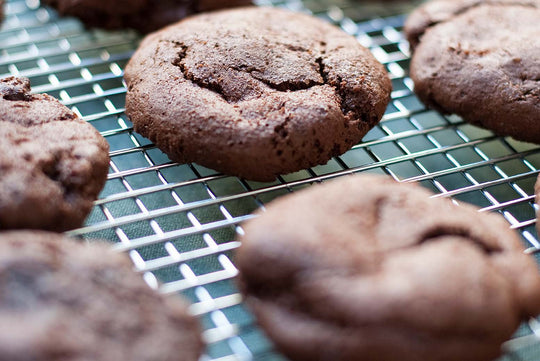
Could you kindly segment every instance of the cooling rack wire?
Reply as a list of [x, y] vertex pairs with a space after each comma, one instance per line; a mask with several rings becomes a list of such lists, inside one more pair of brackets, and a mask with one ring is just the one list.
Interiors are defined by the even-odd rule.
[[[7, 17], [0, 31], [0, 76], [16, 75], [30, 78], [35, 92], [46, 92], [58, 98], [99, 130], [111, 145], [111, 160], [108, 182], [84, 227], [68, 233], [90, 240], [106, 239], [118, 250], [128, 253], [136, 269], [150, 286], [165, 294], [181, 293], [192, 302], [191, 313], [198, 316], [203, 324], [207, 350], [201, 361], [266, 360], [284, 360], [273, 349], [244, 306], [233, 281], [237, 274], [233, 254], [239, 243], [234, 241], [235, 234], [242, 233], [241, 222], [251, 217], [250, 213], [277, 197], [332, 178], [363, 172], [387, 174], [402, 182], [418, 182], [441, 197], [450, 197], [456, 202], [469, 202], [481, 207], [483, 212], [499, 212], [520, 235], [529, 252], [537, 258], [539, 244], [536, 232], [533, 187], [540, 165], [540, 151], [538, 146], [495, 136], [491, 132], [466, 124], [456, 116], [445, 116], [425, 108], [412, 93], [412, 82], [408, 76], [409, 50], [401, 32], [405, 16], [375, 17], [386, 8], [374, 7], [367, 10], [349, 0], [334, 1], [332, 6], [327, 0], [259, 0], [258, 4], [284, 7], [297, 11], [309, 12], [335, 24], [354, 36], [384, 64], [391, 75], [393, 86], [392, 100], [381, 123], [369, 132], [362, 143], [327, 164], [280, 177], [274, 183], [258, 183], [222, 175], [195, 164], [174, 164], [147, 140], [135, 133], [124, 112], [125, 87], [122, 78], [124, 67], [140, 39], [134, 32], [88, 31], [74, 18], [61, 18], [52, 10], [41, 7], [38, 0], [8, 0], [6, 9]], [[511, 340], [504, 345], [505, 355], [499, 361], [540, 360], [540, 326], [535, 318], [522, 325]]]

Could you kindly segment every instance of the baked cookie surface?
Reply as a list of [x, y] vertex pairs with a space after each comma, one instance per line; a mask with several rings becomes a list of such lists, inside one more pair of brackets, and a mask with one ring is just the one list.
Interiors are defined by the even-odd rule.
[[411, 77], [415, 83], [415, 92], [427, 105], [446, 113], [456, 113], [473, 124], [487, 128], [500, 135], [508, 135], [520, 140], [540, 143], [540, 36], [540, 0], [435, 0], [425, 4], [415, 11], [406, 22], [405, 31], [414, 51], [411, 63]]
[[284, 354], [292, 360], [345, 360], [388, 361], [392, 360], [483, 361], [493, 360], [500, 352], [500, 344], [510, 337], [521, 321], [540, 312], [540, 276], [534, 260], [523, 254], [519, 240], [503, 219], [495, 215], [478, 213], [476, 208], [468, 205], [455, 206], [448, 200], [429, 198], [430, 193], [416, 185], [399, 184], [390, 179], [372, 176], [354, 176], [320, 185], [282, 198], [268, 205], [264, 213], [242, 225], [245, 232], [235, 258], [240, 274], [240, 288], [261, 326]]
[[390, 96], [391, 84], [384, 67], [352, 37], [331, 25], [307, 15], [271, 8], [254, 7], [198, 15], [149, 36], [144, 40], [126, 68], [125, 77], [128, 87], [126, 111], [134, 124], [135, 130], [151, 140], [175, 162], [196, 162], [224, 173], [261, 181], [270, 181], [278, 175], [325, 163], [333, 156], [341, 154], [358, 142], [382, 117]]
[[81, 226], [93, 205], [106, 180], [109, 162], [108, 145], [99, 132], [54, 98], [45, 94], [30, 94], [30, 84], [28, 79], [10, 77], [0, 80], [0, 229], [40, 229], [56, 231], [63, 231]]
[[41, 0], [45, 4], [54, 7], [63, 15], [75, 16], [81, 19], [86, 25], [94, 27], [101, 27], [109, 29], [132, 28], [142, 33], [148, 33], [163, 27], [195, 13], [229, 7], [250, 5], [252, 0], [131, 0], [118, 0], [114, 1], [102, 0]]
[[187, 314], [186, 305], [179, 299], [171, 297], [162, 297], [149, 288], [138, 274], [132, 270], [132, 264], [126, 256], [113, 252], [108, 245], [82, 245], [57, 234], [34, 231], [11, 231], [0, 234], [0, 341], [0, 352], [3, 360], [22, 361], [49, 361], [53, 360], [72, 361], [92, 360], [99, 361], [127, 360], [140, 361], [158, 360], [163, 361], [196, 361], [201, 352], [202, 345], [196, 320]]

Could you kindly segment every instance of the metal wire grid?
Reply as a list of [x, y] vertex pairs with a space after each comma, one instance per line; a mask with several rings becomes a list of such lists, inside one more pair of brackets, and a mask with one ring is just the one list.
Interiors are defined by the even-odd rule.
[[[102, 238], [111, 241], [116, 249], [128, 253], [137, 269], [150, 286], [166, 294], [181, 293], [192, 301], [191, 312], [201, 318], [208, 347], [201, 360], [281, 360], [243, 305], [234, 283], [237, 273], [232, 253], [240, 244], [234, 240], [236, 234], [242, 234], [241, 222], [251, 217], [251, 212], [279, 196], [327, 179], [363, 172], [389, 174], [399, 181], [420, 183], [440, 196], [476, 204], [486, 211], [501, 213], [522, 237], [530, 253], [535, 254], [540, 247], [535, 230], [533, 185], [540, 167], [540, 150], [537, 146], [495, 136], [489, 132], [464, 123], [457, 117], [445, 116], [425, 109], [412, 92], [412, 81], [408, 78], [409, 50], [400, 30], [405, 17], [379, 18], [358, 22], [359, 6], [344, 0], [337, 5], [320, 0], [260, 0], [259, 5], [283, 6], [292, 10], [309, 12], [309, 5], [315, 14], [339, 26], [369, 48], [390, 72], [394, 88], [392, 100], [382, 122], [369, 133], [361, 144], [327, 164], [280, 177], [274, 183], [258, 183], [222, 175], [195, 164], [174, 164], [147, 140], [133, 132], [131, 124], [124, 114], [125, 87], [122, 80], [123, 68], [139, 41], [136, 34], [128, 31], [118, 32], [86, 31], [76, 19], [59, 18], [53, 10], [40, 7], [37, 0], [12, 0], [7, 3], [7, 18], [0, 30], [0, 76], [14, 75], [30, 77], [35, 92], [46, 92], [58, 98], [102, 132], [111, 145], [111, 162], [108, 182], [85, 226], [69, 234], [89, 239]], [[533, 319], [521, 326], [514, 339], [505, 344], [506, 360], [536, 360], [540, 358], [539, 323]]]

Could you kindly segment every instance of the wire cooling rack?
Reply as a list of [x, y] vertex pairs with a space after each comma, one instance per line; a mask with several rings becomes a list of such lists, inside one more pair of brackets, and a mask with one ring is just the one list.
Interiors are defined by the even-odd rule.
[[[260, 0], [259, 5], [283, 6], [296, 11], [311, 12], [339, 26], [365, 46], [387, 67], [393, 82], [392, 100], [381, 123], [366, 135], [363, 143], [325, 165], [282, 176], [274, 183], [258, 183], [222, 175], [195, 164], [174, 164], [147, 140], [135, 133], [124, 113], [125, 86], [122, 80], [123, 68], [141, 39], [133, 32], [88, 31], [74, 18], [59, 18], [54, 11], [40, 6], [37, 0], [9, 0], [6, 9], [7, 17], [0, 31], [0, 76], [14, 75], [30, 77], [35, 92], [46, 92], [58, 98], [99, 130], [111, 145], [111, 160], [108, 182], [84, 227], [68, 234], [89, 239], [108, 239], [117, 250], [127, 252], [136, 267], [150, 286], [166, 294], [181, 293], [192, 301], [191, 312], [201, 319], [207, 344], [206, 354], [200, 360], [281, 360], [243, 305], [234, 283], [237, 274], [233, 254], [239, 243], [234, 241], [236, 233], [242, 233], [241, 222], [251, 217], [250, 213], [277, 197], [327, 179], [363, 172], [388, 174], [400, 181], [420, 183], [440, 196], [476, 204], [484, 211], [500, 213], [521, 236], [529, 252], [535, 255], [540, 246], [536, 235], [533, 187], [540, 165], [540, 150], [537, 146], [495, 136], [491, 132], [474, 127], [453, 116], [445, 116], [425, 108], [412, 93], [412, 82], [408, 76], [409, 50], [401, 32], [404, 16], [377, 18], [372, 13], [386, 8], [372, 7], [370, 13], [352, 0], [333, 1], [333, 5], [326, 0]], [[505, 355], [501, 361], [540, 360], [540, 325], [533, 319], [520, 327], [513, 339], [504, 345]]]

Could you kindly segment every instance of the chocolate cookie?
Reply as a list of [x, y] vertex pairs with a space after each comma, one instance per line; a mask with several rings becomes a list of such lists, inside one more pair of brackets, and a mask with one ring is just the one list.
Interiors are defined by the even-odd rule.
[[135, 130], [150, 139], [173, 160], [179, 162], [196, 162], [224, 173], [261, 181], [270, 181], [278, 175], [325, 163], [333, 156], [341, 154], [358, 142], [382, 117], [390, 97], [391, 83], [382, 65], [351, 36], [317, 18], [274, 8], [257, 8], [253, 7], [218, 12], [192, 17], [151, 35], [144, 40], [124, 70], [127, 87], [126, 112], [134, 123]]
[[481, 214], [471, 205], [454, 206], [449, 200], [429, 198], [430, 193], [416, 185], [398, 183], [388, 178], [369, 176], [352, 176], [308, 189], [280, 199], [269, 205], [264, 213], [244, 225], [245, 234], [235, 259], [240, 272], [240, 287], [260, 324], [282, 352], [292, 360], [435, 361], [492, 361], [500, 352], [500, 344], [510, 337], [521, 321], [540, 312], [540, 276], [534, 260], [523, 254], [520, 241], [501, 217], [491, 214]]
[[423, 5], [411, 15], [406, 24], [405, 31], [414, 50], [411, 65], [411, 77], [415, 83], [415, 92], [427, 105], [446, 113], [456, 113], [473, 124], [487, 128], [501, 135], [509, 135], [517, 139], [540, 143], [540, 36], [540, 0], [436, 0]]
[[236, 6], [250, 5], [252, 0], [119, 0], [115, 1], [105, 0], [41, 0], [45, 4], [54, 7], [63, 15], [69, 15], [78, 17], [87, 25], [93, 27], [100, 27], [109, 29], [132, 28], [144, 33], [154, 31], [194, 13]]
[[30, 84], [28, 79], [10, 77], [0, 80], [0, 229], [39, 229], [63, 231], [80, 226], [91, 209], [93, 204], [106, 180], [108, 169], [108, 145], [104, 138], [91, 126], [54, 98], [45, 94], [30, 94]]
[[128, 257], [114, 252], [106, 245], [81, 245], [56, 234], [43, 232], [20, 231], [0, 233], [0, 330], [0, 352], [3, 360], [18, 361], [80, 361], [84, 360], [103, 361], [119, 360], [142, 361], [156, 360], [163, 361], [194, 361], [198, 359], [202, 348], [197, 321], [187, 314], [185, 303], [176, 298], [165, 298], [152, 291], [133, 270]]

